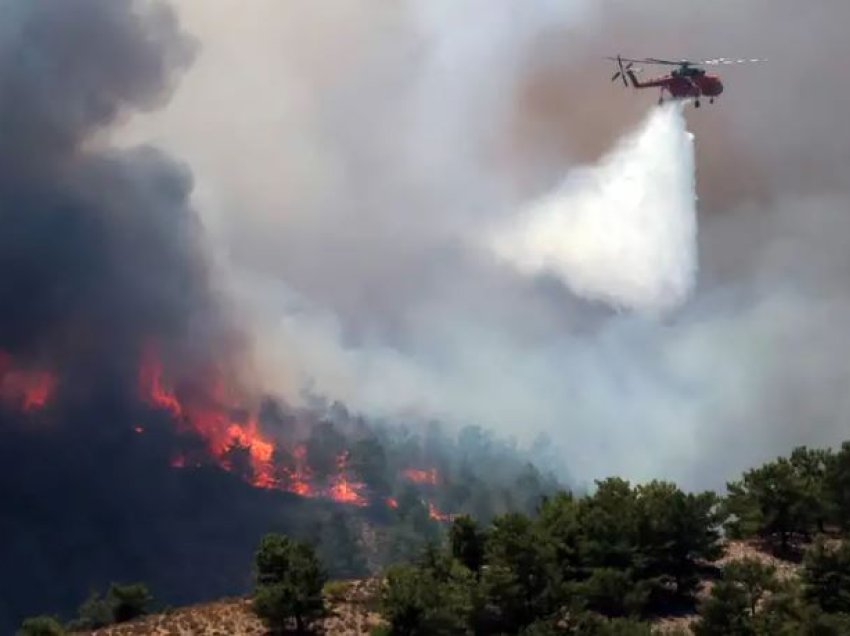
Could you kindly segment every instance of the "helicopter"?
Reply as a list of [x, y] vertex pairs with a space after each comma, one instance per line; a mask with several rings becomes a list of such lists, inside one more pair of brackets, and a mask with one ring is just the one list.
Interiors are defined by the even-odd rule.
[[[767, 61], [763, 59], [736, 59], [718, 58], [696, 62], [686, 60], [674, 61], [654, 58], [638, 59], [623, 58], [618, 55], [607, 59], [617, 61], [618, 69], [612, 77], [611, 82], [621, 78], [625, 86], [629, 87], [629, 80], [634, 89], [660, 88], [659, 105], [663, 103], [665, 92], [673, 99], [694, 99], [694, 106], [700, 108], [700, 97], [707, 97], [710, 104], [723, 93], [724, 87], [719, 76], [707, 73], [701, 66], [731, 64]], [[672, 66], [676, 67], [667, 75], [643, 82], [639, 81], [636, 75], [642, 69], [633, 67], [635, 63]]]

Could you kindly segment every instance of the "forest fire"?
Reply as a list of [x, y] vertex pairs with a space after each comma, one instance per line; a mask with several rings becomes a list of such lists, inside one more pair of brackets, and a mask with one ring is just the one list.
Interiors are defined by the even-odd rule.
[[[213, 373], [206, 383], [190, 382], [171, 383], [155, 348], [150, 347], [144, 351], [139, 367], [138, 388], [142, 401], [157, 411], [165, 412], [173, 421], [177, 432], [194, 434], [204, 442], [206, 453], [175, 451], [168, 463], [173, 468], [199, 467], [211, 461], [222, 469], [238, 474], [256, 488], [279, 490], [311, 498], [326, 498], [341, 503], [361, 507], [370, 505], [366, 484], [355, 478], [349, 465], [350, 454], [345, 450], [336, 454], [331, 471], [325, 470], [319, 478], [308, 460], [308, 449], [306, 443], [277, 439], [262, 430], [256, 409], [245, 408], [238, 399], [232, 399], [219, 373]], [[24, 412], [36, 411], [45, 407], [54, 396], [58, 382], [56, 376], [50, 372], [19, 367], [8, 353], [0, 351], [0, 401]], [[415, 484], [435, 486], [440, 478], [437, 469], [410, 468], [402, 471], [404, 477]], [[432, 503], [428, 503], [429, 516], [436, 521], [451, 521], [451, 516], [439, 511]], [[139, 422], [129, 427], [137, 435], [145, 434], [147, 428]], [[391, 508], [398, 508], [398, 500], [389, 496], [384, 502]]]
[[48, 404], [56, 389], [57, 381], [54, 375], [45, 371], [20, 368], [16, 367], [12, 357], [4, 351], [0, 351], [0, 399], [6, 404], [16, 406], [27, 412], [42, 409]]
[[[142, 398], [153, 407], [167, 412], [175, 419], [178, 430], [196, 434], [204, 441], [211, 459], [223, 469], [242, 474], [254, 487], [286, 491], [306, 497], [323, 497], [342, 503], [365, 507], [369, 502], [364, 493], [366, 485], [350, 477], [347, 452], [340, 453], [336, 459], [336, 472], [327, 477], [324, 484], [318, 483], [307, 460], [307, 449], [303, 443], [288, 447], [283, 440], [275, 440], [262, 431], [256, 415], [241, 405], [234, 404], [228, 398], [224, 383], [215, 376], [208, 389], [189, 386], [170, 387], [164, 380], [163, 365], [152, 348], [147, 350], [142, 362], [139, 375], [139, 388]], [[187, 458], [180, 454], [170, 462], [173, 467], [186, 467]], [[240, 453], [247, 456], [247, 468], [239, 462]]]

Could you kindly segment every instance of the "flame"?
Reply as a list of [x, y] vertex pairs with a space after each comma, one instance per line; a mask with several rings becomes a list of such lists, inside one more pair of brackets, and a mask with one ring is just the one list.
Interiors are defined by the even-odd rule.
[[58, 383], [57, 378], [51, 373], [46, 371], [17, 368], [11, 356], [4, 351], [0, 351], [0, 399], [8, 404], [15, 405], [27, 412], [39, 410], [47, 406], [54, 394]]
[[[203, 439], [211, 456], [221, 468], [232, 471], [236, 468], [231, 460], [230, 452], [239, 449], [247, 450], [251, 470], [250, 483], [258, 488], [282, 490], [307, 497], [326, 497], [341, 503], [359, 506], [368, 506], [365, 484], [355, 480], [349, 475], [347, 451], [337, 456], [337, 470], [324, 485], [315, 485], [313, 472], [308, 464], [306, 447], [300, 443], [288, 449], [284, 443], [274, 440], [262, 431], [256, 415], [241, 407], [238, 400], [232, 399], [220, 375], [215, 375], [207, 388], [186, 385], [175, 391], [166, 381], [163, 366], [154, 348], [149, 348], [143, 356], [139, 375], [139, 390], [144, 400], [155, 408], [166, 411], [176, 420], [180, 429], [195, 433]], [[187, 464], [184, 456], [172, 459], [172, 467], [183, 467]]]
[[414, 483], [436, 485], [438, 480], [438, 473], [436, 468], [432, 468], [427, 470], [410, 468], [403, 471], [403, 475], [408, 479]]
[[307, 451], [305, 445], [299, 444], [294, 447], [291, 453], [294, 465], [291, 467], [284, 467], [283, 472], [286, 478], [286, 482], [283, 486], [283, 490], [307, 497], [315, 496], [316, 493], [310, 483], [313, 477], [312, 472], [306, 460], [306, 455]]
[[449, 513], [444, 513], [439, 510], [432, 502], [428, 502], [429, 515], [431, 519], [438, 521], [445, 522], [450, 522], [454, 519], [454, 515]]
[[209, 391], [189, 390], [182, 400], [172, 388], [167, 388], [164, 378], [163, 366], [154, 347], [149, 347], [143, 354], [139, 375], [139, 387], [142, 397], [154, 407], [168, 412], [178, 420], [181, 428], [190, 430], [200, 435], [207, 445], [208, 449], [221, 467], [229, 470], [233, 468], [226, 456], [231, 449], [240, 447], [248, 450], [252, 472], [251, 483], [257, 487], [274, 488], [277, 484], [272, 459], [275, 447], [273, 442], [260, 431], [257, 419], [240, 417], [228, 402], [224, 385], [220, 378], [214, 378]]
[[331, 484], [328, 490], [328, 497], [341, 503], [347, 503], [359, 506], [365, 506], [369, 503], [362, 493], [365, 488], [363, 483], [349, 480], [346, 476], [347, 472], [348, 452], [343, 452], [337, 458], [337, 463], [338, 473], [334, 476]]
[[150, 348], [144, 354], [139, 376], [139, 386], [141, 394], [157, 407], [169, 411], [176, 417], [182, 417], [182, 407], [174, 394], [164, 388], [162, 382], [162, 364]]

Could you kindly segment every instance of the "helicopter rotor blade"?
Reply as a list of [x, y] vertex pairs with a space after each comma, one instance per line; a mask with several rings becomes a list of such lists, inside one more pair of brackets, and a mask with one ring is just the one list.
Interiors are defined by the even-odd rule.
[[689, 65], [694, 63], [687, 60], [674, 61], [655, 58], [649, 58], [642, 60], [635, 60], [633, 61], [654, 64], [669, 65], [676, 66]]
[[634, 59], [618, 57], [607, 57], [605, 58], [613, 61], [630, 62], [634, 63], [635, 62], [646, 62], [649, 60], [643, 59]]
[[710, 65], [727, 65], [745, 63], [756, 63], [769, 61], [765, 58], [748, 58], [732, 59], [722, 57], [716, 58], [699, 62], [699, 64]]

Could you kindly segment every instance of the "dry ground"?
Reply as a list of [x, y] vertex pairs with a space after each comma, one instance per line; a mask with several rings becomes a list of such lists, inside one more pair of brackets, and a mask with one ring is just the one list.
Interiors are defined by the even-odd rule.
[[[91, 636], [262, 636], [267, 633], [262, 623], [251, 611], [249, 599], [235, 598], [180, 608], [164, 614], [152, 615], [143, 619], [90, 632]], [[333, 636], [345, 636], [368, 635], [372, 628], [381, 624], [381, 617], [370, 609], [377, 592], [377, 581], [347, 581], [341, 596], [328, 598], [329, 614], [323, 621], [318, 632]]]

